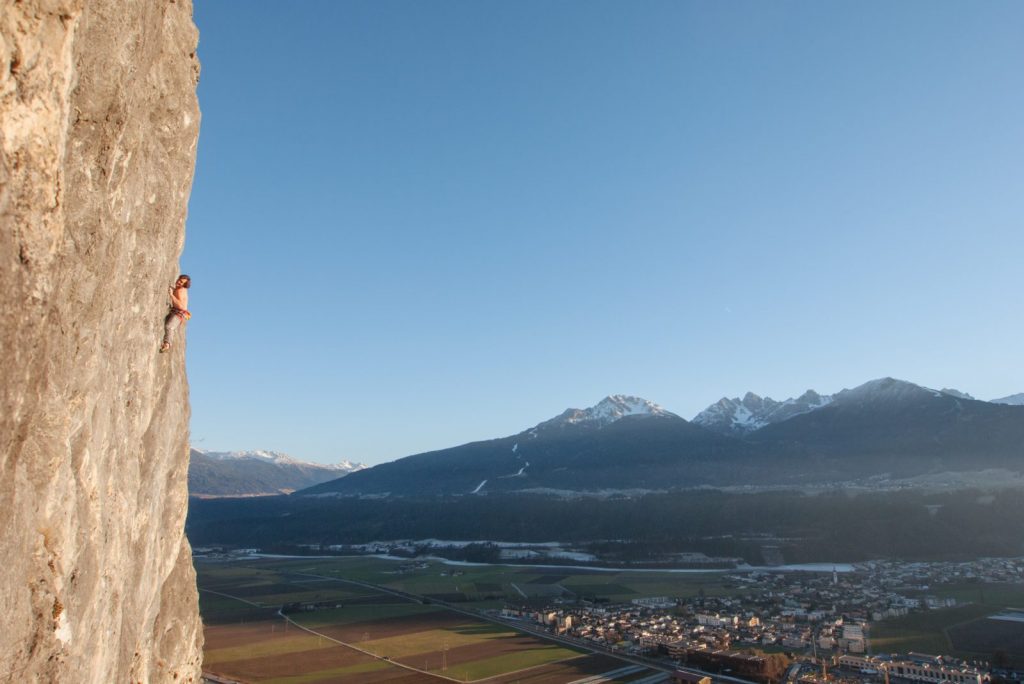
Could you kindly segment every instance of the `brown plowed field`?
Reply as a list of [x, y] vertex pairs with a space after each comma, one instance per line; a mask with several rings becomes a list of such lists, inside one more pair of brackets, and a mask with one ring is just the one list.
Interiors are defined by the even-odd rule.
[[355, 643], [362, 639], [363, 635], [368, 633], [372, 640], [382, 639], [427, 630], [449, 628], [473, 622], [473, 618], [451, 612], [439, 610], [421, 615], [402, 616], [370, 621], [365, 621], [343, 625], [317, 626], [316, 631], [345, 642]]
[[[206, 643], [205, 649], [209, 653], [226, 648], [244, 648], [258, 654], [261, 648], [272, 648], [276, 644], [292, 643], [298, 638], [306, 639], [309, 648], [286, 653], [228, 660], [205, 665], [206, 671], [251, 682], [260, 682], [280, 677], [324, 673], [323, 677], [308, 680], [312, 682], [342, 682], [360, 684], [372, 684], [378, 682], [398, 682], [402, 684], [438, 683], [445, 680], [428, 675], [408, 671], [346, 647], [324, 640], [292, 627], [285, 634], [282, 621], [278, 621], [273, 632], [270, 622], [239, 625], [208, 626], [205, 631]], [[342, 673], [333, 672], [343, 668], [355, 670]]]
[[[437, 684], [446, 680], [425, 674], [410, 672], [380, 660], [291, 627], [285, 633], [282, 621], [213, 626], [206, 627], [206, 651], [214, 656], [219, 649], [234, 648], [251, 650], [252, 658], [240, 653], [237, 659], [212, 663], [206, 667], [208, 671], [254, 683], [263, 682], [276, 678], [303, 675], [311, 676], [309, 683], [343, 682], [357, 684], [396, 682], [400, 684]], [[357, 644], [364, 634], [369, 633], [373, 640], [413, 635], [418, 632], [448, 628], [461, 630], [487, 626], [466, 616], [445, 612], [317, 628], [326, 635]], [[538, 646], [538, 641], [529, 635], [511, 635], [489, 638], [473, 644], [451, 647], [443, 655], [441, 644], [429, 652], [422, 652], [395, 660], [411, 667], [438, 670], [445, 657], [449, 668], [522, 652]], [[543, 664], [487, 679], [487, 684], [509, 684], [516, 682], [535, 684], [562, 684], [623, 667], [623, 662], [608, 656], [593, 654], [548, 664]], [[292, 647], [299, 650], [268, 655], [257, 655], [261, 650], [279, 647], [297, 640], [307, 641]]]
[[[221, 625], [204, 625], [205, 643], [204, 650], [209, 651], [224, 648], [244, 646], [271, 639], [271, 638], [284, 636], [284, 621], [280, 619], [270, 621], [263, 621], [243, 624]], [[289, 636], [293, 635], [294, 631], [289, 631]]]
[[291, 653], [256, 657], [212, 664], [207, 668], [212, 671], [229, 671], [231, 676], [260, 680], [286, 676], [299, 675], [340, 668], [375, 663], [376, 659], [359, 653], [343, 646], [324, 641], [330, 646]]
[[523, 684], [566, 684], [575, 680], [615, 670], [624, 666], [623, 662], [607, 656], [595, 654], [550, 664], [538, 666], [527, 671], [516, 673], [511, 673], [486, 680], [488, 684], [509, 684], [516, 682]]

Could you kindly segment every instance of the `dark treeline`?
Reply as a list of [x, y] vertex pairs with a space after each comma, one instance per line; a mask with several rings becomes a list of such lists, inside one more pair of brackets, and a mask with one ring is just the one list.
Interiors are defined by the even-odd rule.
[[741, 557], [752, 563], [764, 562], [763, 548], [778, 546], [787, 562], [851, 562], [875, 558], [950, 560], [983, 556], [1016, 556], [1024, 554], [1024, 544], [1018, 531], [1024, 528], [1024, 497], [1012, 490], [994, 494], [966, 490], [938, 495], [917, 492], [803, 495], [796, 493], [729, 494], [718, 492], [684, 492], [615, 499], [584, 498], [571, 500], [523, 495], [380, 499], [283, 497], [191, 500], [187, 531], [193, 545], [221, 544], [266, 548], [297, 544], [348, 544], [401, 539], [495, 540], [528, 542], [558, 541], [582, 544], [614, 539], [616, 543], [590, 546], [601, 555], [617, 555], [619, 560], [656, 559], [668, 553], [701, 552], [714, 556]]

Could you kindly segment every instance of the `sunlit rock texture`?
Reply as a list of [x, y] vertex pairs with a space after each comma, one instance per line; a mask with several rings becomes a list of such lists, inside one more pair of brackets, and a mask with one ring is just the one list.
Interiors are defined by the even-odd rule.
[[170, 285], [177, 273], [198, 135], [196, 32], [188, 0], [5, 0], [0, 3], [0, 564], [0, 682], [198, 682], [202, 639], [190, 549], [184, 536], [189, 408], [183, 344], [164, 355], [157, 354]]

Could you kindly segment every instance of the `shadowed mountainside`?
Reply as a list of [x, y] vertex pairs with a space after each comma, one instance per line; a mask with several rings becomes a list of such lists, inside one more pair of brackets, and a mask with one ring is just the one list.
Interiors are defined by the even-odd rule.
[[376, 495], [409, 496], [523, 491], [666, 490], [707, 486], [750, 486], [837, 483], [874, 477], [911, 477], [941, 473], [1003, 469], [1024, 472], [1024, 408], [968, 399], [886, 377], [836, 394], [828, 403], [738, 437], [717, 433], [667, 412], [618, 416], [613, 420], [576, 420], [573, 411], [512, 436], [414, 455], [302, 491], [300, 495]]

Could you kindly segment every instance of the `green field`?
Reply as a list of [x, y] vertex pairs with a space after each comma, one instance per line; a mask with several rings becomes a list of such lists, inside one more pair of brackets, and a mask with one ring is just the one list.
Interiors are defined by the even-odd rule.
[[278, 607], [260, 607], [252, 606], [237, 600], [205, 591], [201, 589], [199, 593], [199, 600], [200, 614], [206, 624], [239, 623], [272, 618], [276, 613]]
[[[916, 651], [930, 653], [946, 653], [966, 658], [989, 658], [993, 654], [987, 651], [965, 650], [957, 645], [977, 642], [964, 636], [971, 632], [984, 629], [983, 618], [1008, 607], [1024, 607], [1024, 587], [1016, 584], [997, 584], [963, 583], [937, 586], [930, 592], [941, 597], [953, 597], [961, 604], [952, 608], [926, 611], [871, 624], [870, 637], [871, 647], [876, 653]], [[1011, 650], [1008, 654], [1013, 660], [1024, 660], [1024, 653], [1018, 654]], [[950, 638], [950, 631], [952, 630], [962, 635], [959, 641]]]
[[[705, 596], [734, 596], [751, 592], [749, 587], [737, 588], [724, 586], [722, 574], [713, 573], [688, 574], [657, 573], [628, 573], [627, 584], [642, 596], [662, 595], [687, 598], [696, 597], [703, 591]], [[621, 574], [618, 579], [623, 579]]]
[[[429, 562], [424, 569], [399, 570], [406, 562], [368, 557], [342, 557], [334, 559], [280, 559], [260, 561], [260, 567], [287, 575], [298, 572], [362, 581], [417, 595], [435, 597], [442, 600], [478, 608], [499, 608], [505, 600], [512, 602], [522, 600], [522, 594], [541, 597], [558, 595], [560, 586], [575, 594], [617, 602], [648, 596], [692, 597], [702, 593], [707, 596], [731, 596], [751, 591], [724, 586], [721, 573], [691, 573], [577, 570], [569, 568], [554, 571], [550, 568], [527, 568], [507, 566], [451, 566], [435, 561]], [[280, 601], [285, 595], [269, 595], [258, 600], [263, 602], [272, 596]], [[270, 582], [273, 578], [263, 575], [261, 581]]]
[[444, 610], [438, 606], [410, 603], [399, 604], [360, 604], [343, 607], [339, 609], [320, 610], [313, 612], [295, 614], [291, 616], [296, 622], [309, 627], [318, 627], [328, 625], [343, 625], [352, 624], [374, 620], [421, 615], [439, 612]]
[[1017, 584], [988, 584], [975, 583], [971, 584], [944, 585], [935, 588], [934, 593], [939, 596], [956, 598], [961, 603], [974, 603], [1001, 608], [1015, 607], [1024, 609], [1024, 586]]
[[946, 633], [949, 627], [974, 620], [988, 615], [995, 611], [991, 606], [968, 604], [957, 607], [926, 611], [874, 623], [870, 627], [869, 640], [874, 653], [905, 652], [914, 651], [935, 654], [950, 654], [957, 655]]

